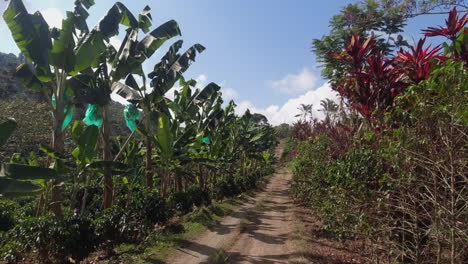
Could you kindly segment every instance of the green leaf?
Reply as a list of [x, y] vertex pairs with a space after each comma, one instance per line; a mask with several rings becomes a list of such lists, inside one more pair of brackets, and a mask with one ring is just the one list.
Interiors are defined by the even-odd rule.
[[31, 166], [19, 164], [6, 163], [2, 164], [2, 168], [0, 174], [9, 178], [19, 180], [47, 180], [56, 179], [58, 176], [56, 171], [52, 169], [39, 167], [35, 166]]
[[74, 69], [75, 73], [87, 68], [91, 65], [95, 65], [100, 55], [107, 50], [107, 46], [104, 42], [109, 42], [110, 38], [118, 34], [119, 24], [120, 24], [134, 28], [138, 28], [138, 22], [128, 9], [121, 3], [117, 2], [91, 31], [78, 43], [76, 53], [77, 62]]
[[84, 130], [84, 123], [81, 121], [76, 121], [73, 123], [72, 130], [72, 138], [76, 145], [77, 144], [78, 144], [81, 136]]
[[138, 43], [138, 49], [142, 51], [147, 58], [151, 57], [157, 49], [159, 49], [165, 42], [173, 37], [181, 35], [180, 28], [175, 20], [171, 20], [161, 25], [144, 38]]
[[149, 31], [149, 27], [150, 28], [152, 23], [151, 22], [152, 18], [150, 12], [151, 12], [151, 8], [149, 6], [145, 6], [145, 7], [141, 13], [139, 14], [139, 18], [138, 20], [139, 24], [139, 28], [141, 28], [145, 34], [146, 33]]
[[97, 66], [98, 62], [98, 59], [103, 52], [106, 51], [107, 47], [104, 41], [104, 37], [101, 31], [93, 30], [87, 34], [81, 41], [77, 43], [77, 48], [75, 52], [76, 56], [76, 60], [75, 67], [73, 74], [83, 70], [91, 66]]
[[88, 162], [96, 155], [95, 148], [98, 140], [99, 134], [99, 128], [93, 125], [85, 127], [82, 121], [76, 121], [75, 122], [72, 128], [72, 137], [77, 147], [72, 153], [75, 158], [81, 162]]
[[114, 161], [97, 161], [88, 165], [87, 167], [93, 169], [101, 171], [101, 172], [110, 173], [114, 175], [118, 175], [127, 172], [128, 168], [128, 166], [122, 163]]
[[15, 77], [19, 80], [27, 87], [33, 90], [33, 91], [40, 92], [42, 91], [44, 87], [43, 83], [39, 80], [35, 74], [31, 69], [30, 66], [25, 63], [23, 63], [17, 67], [15, 74]]
[[74, 29], [73, 12], [67, 12], [67, 18], [62, 21], [62, 28], [60, 31], [60, 35], [58, 39], [54, 41], [51, 53], [50, 54], [51, 65], [53, 65], [59, 68], [64, 70], [68, 73], [73, 71], [75, 65], [76, 59], [74, 52], [75, 43], [74, 38]]
[[55, 152], [52, 148], [42, 145], [39, 146], [40, 150], [45, 153], [49, 156], [55, 159], [61, 160], [65, 160], [65, 157], [61, 154], [57, 152]]
[[120, 82], [115, 82], [112, 84], [111, 91], [115, 93], [122, 97], [126, 100], [133, 103], [139, 102], [141, 99], [141, 98], [137, 91], [136, 91], [130, 87]]
[[97, 126], [91, 125], [93, 126], [87, 126], [86, 128], [80, 137], [78, 145], [80, 148], [81, 155], [80, 159], [89, 161], [93, 158], [95, 154], [95, 150], [97, 142], [99, 135], [99, 129]]
[[196, 99], [200, 101], [203, 101], [209, 98], [213, 94], [218, 92], [221, 88], [221, 87], [217, 85], [218, 84], [211, 82], [213, 83], [209, 83], [197, 96]]
[[161, 151], [161, 156], [168, 159], [169, 158], [173, 155], [173, 136], [170, 127], [170, 122], [169, 117], [165, 114], [160, 112], [158, 120], [158, 128], [156, 132], [157, 145], [158, 145]]
[[205, 48], [199, 44], [195, 44], [184, 53], [182, 54], [176, 54], [181, 47], [183, 42], [179, 40], [172, 45], [169, 50], [161, 60], [161, 62], [155, 65], [154, 70], [147, 76], [152, 79], [151, 85], [154, 89], [152, 93], [158, 96], [164, 95], [167, 91], [173, 87], [175, 83], [190, 66], [193, 61], [195, 61], [196, 54], [202, 52]]
[[0, 147], [4, 145], [12, 134], [15, 129], [16, 129], [17, 125], [16, 121], [14, 119], [10, 119], [1, 123], [0, 124]]
[[12, 179], [8, 179], [3, 177], [0, 177], [0, 196], [5, 196], [9, 197], [11, 196], [30, 195], [34, 194], [41, 189], [41, 186], [37, 184], [27, 181], [17, 181]]
[[49, 65], [49, 52], [52, 47], [52, 43], [48, 25], [39, 11], [31, 15], [27, 11], [22, 1], [20, 0], [11, 0], [3, 15], [4, 20], [7, 24], [18, 47], [27, 60], [34, 64], [37, 76], [39, 80], [46, 82], [51, 80], [51, 73]]

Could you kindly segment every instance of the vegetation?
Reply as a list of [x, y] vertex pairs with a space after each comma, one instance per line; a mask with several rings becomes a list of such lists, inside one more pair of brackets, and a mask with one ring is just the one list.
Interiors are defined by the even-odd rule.
[[468, 61], [467, 57], [468, 33], [466, 15], [460, 15], [454, 7], [448, 16], [446, 25], [422, 30], [426, 37], [445, 36], [448, 42], [436, 47], [425, 46], [425, 39], [420, 40], [416, 45], [393, 53], [381, 46], [378, 39], [363, 32], [354, 32], [348, 39], [345, 48], [327, 55], [337, 64], [327, 64], [328, 69], [337, 69], [341, 73], [331, 76], [332, 88], [340, 94], [343, 106], [332, 119], [329, 115], [324, 121], [302, 120], [293, 125], [293, 159], [291, 164], [294, 174], [292, 185], [292, 196], [303, 201], [317, 212], [326, 227], [338, 239], [359, 239], [363, 241], [374, 263], [465, 263], [468, 256], [467, 189], [468, 178], [466, 174], [467, 116]]
[[[141, 64], [167, 41], [181, 33], [176, 21], [171, 20], [151, 30], [151, 9], [147, 7], [136, 17], [121, 3], [114, 4], [94, 28], [90, 30], [85, 22], [94, 0], [76, 0], [74, 11], [68, 12], [61, 29], [50, 28], [39, 12], [28, 14], [21, 0], [11, 0], [3, 16], [24, 58], [15, 61], [12, 55], [8, 64], [18, 64], [13, 80], [20, 80], [29, 89], [40, 95], [37, 101], [22, 98], [0, 103], [2, 113], [8, 114], [0, 120], [0, 139], [2, 166], [0, 173], [0, 258], [9, 262], [36, 259], [42, 262], [79, 262], [98, 249], [110, 250], [120, 243], [140, 242], [151, 236], [159, 236], [159, 227], [170, 227], [174, 217], [185, 215], [197, 207], [209, 206], [213, 200], [222, 200], [256, 188], [261, 180], [273, 171], [274, 156], [271, 149], [276, 145], [275, 132], [264, 116], [247, 112], [242, 117], [234, 114], [234, 101], [224, 104], [219, 86], [212, 83], [199, 90], [194, 80], [186, 80], [183, 75], [204, 47], [198, 43], [181, 54], [182, 40], [174, 42], [151, 73], [145, 74]], [[120, 47], [113, 47], [108, 40], [119, 33], [119, 25], [126, 27], [124, 40]], [[127, 106], [119, 107], [110, 101], [112, 91], [129, 101]], [[175, 84], [181, 85], [171, 101], [166, 94]], [[130, 131], [114, 129], [125, 122]], [[138, 41], [138, 34], [142, 32], [148, 35]]]

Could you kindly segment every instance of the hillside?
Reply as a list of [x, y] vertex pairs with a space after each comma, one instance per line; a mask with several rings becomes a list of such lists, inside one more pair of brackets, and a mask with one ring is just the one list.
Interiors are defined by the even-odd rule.
[[15, 55], [11, 53], [8, 54], [0, 52], [0, 100], [24, 99], [28, 100], [32, 100], [36, 102], [44, 102], [44, 98], [41, 94], [33, 92], [28, 89], [22, 84], [14, 78], [14, 73], [17, 66], [24, 62], [24, 57]]
[[[10, 118], [14, 118], [18, 123], [18, 129], [14, 134], [8, 144], [0, 150], [0, 161], [4, 161], [8, 159], [15, 153], [20, 153], [25, 156], [29, 156], [31, 152], [40, 152], [39, 145], [50, 145], [50, 129], [52, 121], [44, 95], [30, 90], [14, 77], [14, 73], [17, 66], [24, 62], [24, 58], [20, 55], [8, 54], [0, 52], [0, 121]], [[125, 125], [125, 121], [123, 117], [123, 106], [119, 103], [111, 103], [110, 110], [112, 114], [113, 132], [114, 136], [121, 135], [126, 136], [129, 132]], [[74, 116], [73, 120], [80, 120], [84, 118], [86, 106], [80, 105], [76, 105], [74, 109]]]

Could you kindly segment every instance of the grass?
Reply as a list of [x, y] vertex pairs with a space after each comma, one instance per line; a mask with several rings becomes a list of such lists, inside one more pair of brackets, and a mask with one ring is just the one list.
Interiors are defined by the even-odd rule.
[[294, 205], [292, 205], [289, 210], [291, 210], [292, 220], [292, 233], [290, 234], [290, 238], [293, 249], [293, 253], [289, 259], [288, 263], [293, 264], [299, 264], [312, 263], [305, 257], [305, 252], [307, 252], [307, 247], [308, 245], [306, 228], [304, 224], [299, 217], [295, 214], [294, 209]]
[[133, 263], [137, 264], [150, 263], [165, 263], [164, 260], [178, 248], [187, 246], [192, 239], [212, 226], [216, 225], [224, 216], [228, 215], [238, 208], [242, 201], [246, 199], [249, 194], [243, 194], [235, 198], [222, 202], [213, 202], [213, 204], [207, 207], [202, 207], [197, 209], [193, 212], [182, 217], [181, 222], [184, 229], [183, 233], [160, 232], [156, 232], [150, 235], [144, 242], [137, 244], [122, 244], [115, 248], [116, 256], [103, 262], [108, 264], [119, 263]]

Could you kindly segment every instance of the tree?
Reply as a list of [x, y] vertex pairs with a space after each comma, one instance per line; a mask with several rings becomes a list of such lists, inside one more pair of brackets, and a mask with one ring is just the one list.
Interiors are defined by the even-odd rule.
[[[58, 153], [63, 153], [64, 147], [63, 131], [69, 124], [73, 115], [72, 98], [73, 91], [67, 85], [67, 78], [76, 74], [79, 70], [89, 67], [93, 59], [91, 54], [80, 52], [74, 40], [79, 37], [81, 33], [85, 34], [89, 31], [86, 22], [88, 16], [87, 9], [94, 4], [94, 0], [76, 0], [74, 12], [67, 12], [67, 17], [63, 20], [61, 29], [54, 28], [50, 29], [40, 12], [29, 14], [21, 0], [11, 0], [3, 15], [4, 19], [12, 34], [13, 38], [21, 52], [31, 65], [24, 63], [17, 68], [16, 75], [25, 85], [35, 91], [43, 93], [47, 99], [49, 107], [53, 115], [52, 150]], [[59, 182], [55, 180], [52, 190], [52, 197], [51, 208], [58, 217], [62, 215], [60, 204]], [[61, 162], [57, 159], [54, 165], [58, 171], [61, 167]], [[78, 63], [84, 59], [86, 63]]]
[[296, 108], [300, 111], [300, 114], [295, 115], [295, 117], [300, 117], [304, 120], [306, 120], [308, 118], [311, 120], [313, 120], [313, 104], [301, 104], [300, 107]]
[[324, 99], [326, 100], [321, 100], [320, 105], [321, 103], [322, 109], [318, 111], [322, 111], [325, 113], [326, 119], [329, 119], [334, 117], [337, 113], [339, 109], [339, 106], [332, 100], [328, 98]]
[[[146, 79], [142, 67], [143, 62], [153, 55], [155, 51], [169, 39], [180, 34], [180, 30], [177, 23], [173, 20], [168, 21], [150, 32], [151, 22], [150, 9], [147, 5], [136, 19], [130, 11], [122, 3], [116, 3], [101, 20], [100, 24], [105, 21], [112, 25], [108, 30], [118, 32], [119, 22], [127, 26], [126, 34], [121, 46], [116, 49], [109, 44], [96, 61], [98, 66], [95, 70], [91, 68], [87, 69], [74, 79], [78, 90], [86, 87], [80, 102], [88, 103], [89, 122], [96, 122], [99, 127], [102, 123], [101, 132], [103, 147], [103, 159], [109, 166], [113, 160], [110, 149], [111, 144], [110, 139], [111, 130], [110, 117], [108, 108], [111, 102], [110, 94], [115, 91], [129, 101], [131, 107], [138, 113], [134, 104], [140, 103], [149, 107], [146, 96]], [[111, 172], [104, 172], [104, 208], [108, 208], [112, 205], [113, 197], [113, 182]], [[151, 169], [149, 165], [147, 182], [148, 186], [152, 187], [152, 174]], [[147, 148], [147, 164], [151, 164], [151, 148]], [[134, 74], [142, 77], [143, 82], [141, 86], [135, 81]], [[148, 34], [142, 40], [138, 40], [138, 35], [140, 31]], [[96, 34], [101, 29], [97, 26], [89, 35]], [[145, 111], [149, 123], [149, 117], [148, 108], [142, 107]], [[92, 40], [92, 35], [87, 38]], [[120, 82], [125, 79], [125, 83]]]
[[266, 126], [268, 126], [269, 125], [268, 120], [264, 115], [258, 113], [254, 113], [252, 116], [252, 117], [254, 121], [257, 125]]
[[332, 82], [340, 80], [349, 69], [341, 62], [335, 58], [329, 56], [329, 54], [338, 53], [346, 47], [350, 40], [353, 34], [357, 34], [362, 38], [367, 39], [373, 36], [376, 46], [387, 55], [402, 47], [407, 47], [409, 46], [400, 33], [410, 18], [421, 15], [430, 14], [436, 9], [440, 9], [445, 12], [455, 5], [463, 8], [467, 8], [463, 0], [432, 0], [428, 1], [422, 0], [415, 1], [411, 0], [362, 0], [357, 3], [348, 5], [342, 8], [339, 14], [333, 16], [330, 22], [331, 30], [329, 34], [312, 41], [312, 49], [322, 67], [322, 76]]

